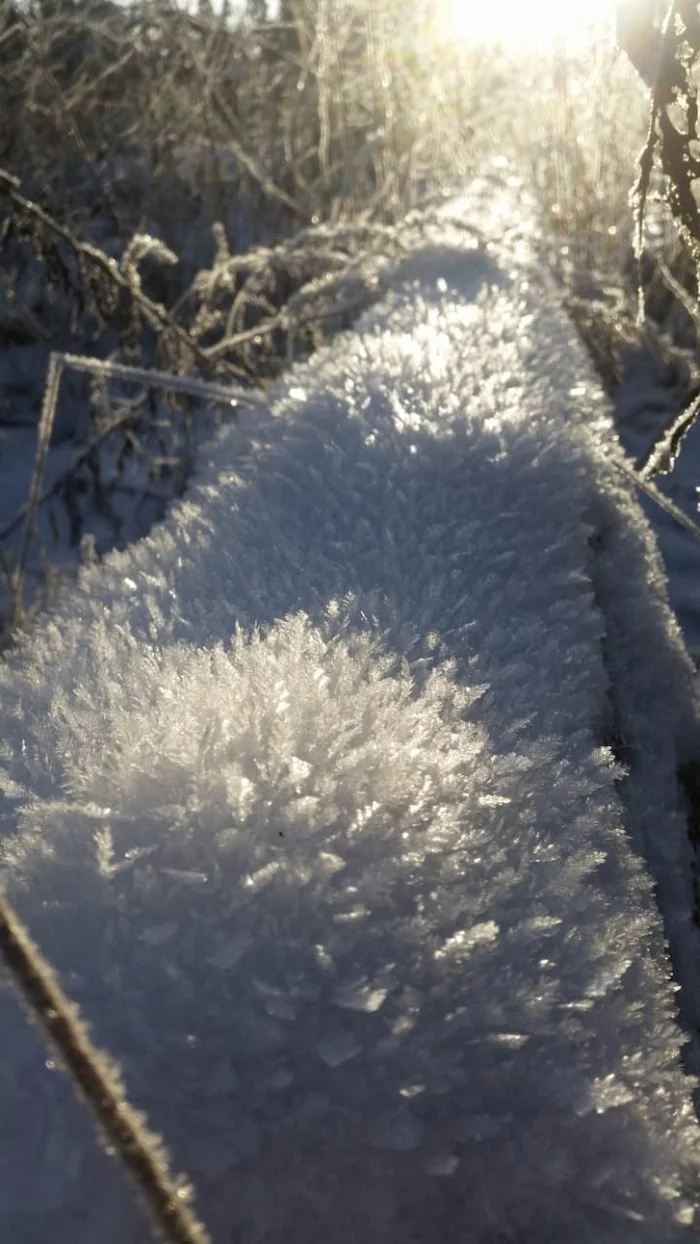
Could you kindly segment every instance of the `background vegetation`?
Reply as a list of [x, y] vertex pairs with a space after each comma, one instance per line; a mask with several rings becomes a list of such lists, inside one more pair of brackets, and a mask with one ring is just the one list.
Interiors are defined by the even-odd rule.
[[[162, 0], [0, 0], [0, 524], [1, 622], [6, 637], [76, 563], [143, 533], [187, 479], [195, 438], [211, 424], [212, 406], [195, 393], [127, 381], [113, 371], [66, 368], [36, 436], [50, 351], [258, 390], [287, 363], [351, 321], [381, 290], [382, 261], [404, 245], [406, 214], [460, 190], [492, 156], [505, 157], [537, 195], [542, 212], [541, 254], [563, 283], [566, 302], [613, 397], [636, 349], [652, 353], [680, 409], [698, 390], [695, 264], [688, 234], [680, 241], [663, 205], [666, 168], [652, 160], [644, 194], [644, 247], [636, 251], [630, 189], [649, 124], [649, 95], [663, 14], [652, 0], [619, 5], [624, 57], [609, 30], [535, 56], [456, 39], [446, 0], [282, 0], [272, 17], [264, 0], [214, 9], [203, 0], [196, 11]], [[638, 323], [639, 274], [645, 290], [646, 322]], [[681, 44], [666, 45], [672, 61]]]

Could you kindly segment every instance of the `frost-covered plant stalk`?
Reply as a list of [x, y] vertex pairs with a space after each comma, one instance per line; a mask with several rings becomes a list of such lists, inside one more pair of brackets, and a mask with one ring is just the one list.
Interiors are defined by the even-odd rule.
[[[700, 11], [696, 0], [670, 0], [662, 15], [659, 5], [652, 0], [634, 6], [630, 0], [618, 2], [618, 34], [621, 45], [647, 86], [650, 94], [650, 113], [647, 139], [640, 157], [638, 179], [634, 190], [637, 259], [641, 263], [644, 250], [644, 221], [655, 169], [660, 172], [665, 196], [695, 269], [694, 285], [697, 292], [700, 269], [700, 209], [696, 188], [700, 174], [698, 114], [698, 87], [700, 68]], [[684, 438], [700, 414], [700, 401], [695, 396], [689, 406], [666, 427], [650, 448], [643, 466], [646, 478], [672, 470]], [[700, 318], [691, 298], [673, 274], [665, 272], [666, 283], [686, 308], [697, 332]], [[640, 315], [644, 315], [644, 299], [640, 280]]]

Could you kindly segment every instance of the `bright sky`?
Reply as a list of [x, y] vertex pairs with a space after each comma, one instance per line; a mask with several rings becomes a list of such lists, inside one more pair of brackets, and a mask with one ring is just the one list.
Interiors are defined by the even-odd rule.
[[614, 9], [613, 0], [448, 0], [459, 35], [473, 42], [499, 41], [512, 47], [519, 46], [533, 50], [546, 48], [559, 39], [574, 42], [592, 22], [613, 21]]

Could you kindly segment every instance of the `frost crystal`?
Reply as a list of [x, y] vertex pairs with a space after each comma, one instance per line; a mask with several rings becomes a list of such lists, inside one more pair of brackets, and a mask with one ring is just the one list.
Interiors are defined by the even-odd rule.
[[[692, 1006], [698, 975], [687, 896], [687, 838], [675, 778], [680, 756], [694, 742], [689, 666], [677, 642], [645, 521], [609, 466], [617, 452], [602, 395], [507, 200], [488, 182], [470, 204], [453, 205], [397, 269], [388, 295], [348, 334], [281, 381], [263, 404], [219, 431], [188, 494], [147, 540], [92, 567], [1, 666], [1, 872], [8, 891], [97, 1036], [123, 1068], [130, 1095], [198, 1186], [199, 1206], [216, 1239], [297, 1244], [484, 1244], [501, 1241], [583, 1244], [679, 1244], [698, 1235], [687, 1208], [697, 1186], [699, 1143], [665, 948], [669, 938]], [[0, 1239], [19, 1244], [146, 1244], [148, 1235], [122, 1177], [95, 1143], [87, 1120], [6, 986], [0, 984]], [[623, 781], [604, 744], [612, 696], [634, 762]], [[483, 249], [449, 215], [476, 213]], [[666, 914], [663, 928], [646, 860]], [[594, 553], [590, 528], [606, 533]]]
[[351, 1033], [338, 1030], [323, 1037], [318, 1044], [319, 1054], [326, 1065], [332, 1068], [339, 1067], [356, 1057], [360, 1052], [362, 1047], [354, 1038]]

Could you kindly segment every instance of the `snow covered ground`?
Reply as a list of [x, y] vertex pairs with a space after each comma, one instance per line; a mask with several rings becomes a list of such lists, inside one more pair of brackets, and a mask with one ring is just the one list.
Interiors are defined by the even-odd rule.
[[[102, 1044], [120, 1060], [134, 1103], [143, 1107], [198, 1190], [198, 1204], [217, 1242], [370, 1244], [662, 1244], [696, 1238], [700, 1141], [664, 938], [671, 946], [685, 1024], [700, 1023], [686, 819], [675, 768], [700, 754], [690, 664], [666, 601], [661, 563], [641, 512], [616, 468], [610, 416], [582, 349], [532, 258], [527, 225], [495, 183], [487, 181], [398, 267], [390, 294], [348, 335], [293, 372], [274, 390], [268, 410], [248, 411], [209, 444], [190, 494], [146, 540], [88, 570], [1, 669], [3, 881]], [[26, 1244], [135, 1244], [149, 1238], [118, 1170], [93, 1144], [89, 1123], [4, 984], [0, 1000], [0, 1239]], [[489, 245], [478, 245], [464, 221], [472, 218]]]

